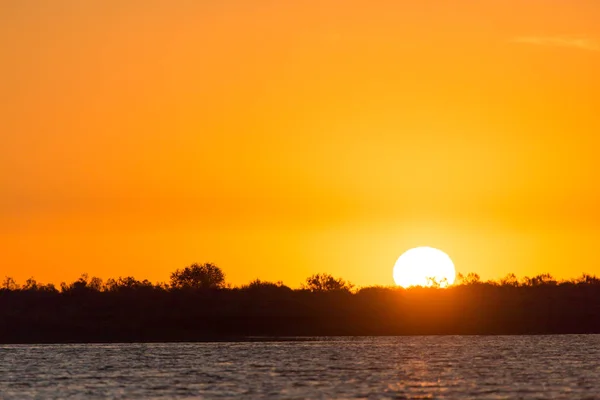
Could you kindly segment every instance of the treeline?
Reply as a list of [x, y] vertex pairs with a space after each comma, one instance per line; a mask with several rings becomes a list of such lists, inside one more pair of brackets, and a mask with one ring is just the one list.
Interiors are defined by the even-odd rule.
[[[140, 281], [131, 276], [127, 277], [111, 278], [105, 281], [97, 277], [89, 278], [88, 274], [83, 274], [79, 279], [71, 283], [61, 283], [58, 288], [53, 284], [46, 284], [38, 283], [34, 278], [30, 278], [20, 285], [11, 277], [5, 277], [0, 286], [0, 291], [22, 291], [33, 292], [37, 291], [55, 293], [68, 293], [85, 291], [106, 292], [139, 289], [151, 289], [164, 291], [216, 289], [231, 290], [261, 287], [280, 287], [290, 289], [281, 282], [273, 283], [257, 279], [236, 289], [226, 282], [225, 275], [221, 268], [211, 263], [199, 264], [195, 263], [182, 269], [178, 269], [171, 274], [169, 283], [153, 283], [148, 280]], [[352, 291], [354, 285], [340, 278], [335, 278], [328, 274], [316, 274], [309, 277], [301, 286], [301, 290], [318, 291], [330, 291], [337, 290]]]
[[548, 274], [518, 279], [513, 273], [498, 281], [483, 281], [474, 273], [459, 277], [457, 284], [445, 289], [434, 286], [425, 288], [370, 287], [356, 288], [345, 280], [326, 274], [318, 274], [308, 277], [300, 289], [292, 289], [281, 282], [274, 283], [256, 280], [240, 287], [228, 286], [222, 269], [212, 264], [195, 264], [172, 273], [168, 283], [155, 283], [130, 277], [102, 280], [84, 275], [76, 281], [56, 287], [30, 279], [20, 285], [9, 277], [3, 280], [0, 290], [0, 343], [8, 343], [225, 340], [265, 336], [382, 335], [446, 334], [511, 334], [600, 333], [600, 277], [584, 274], [578, 278], [566, 281], [558, 281]]

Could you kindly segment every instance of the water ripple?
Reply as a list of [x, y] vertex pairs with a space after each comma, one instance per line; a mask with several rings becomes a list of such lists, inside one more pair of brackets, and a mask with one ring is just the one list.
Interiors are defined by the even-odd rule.
[[316, 338], [312, 341], [160, 344], [30, 345], [0, 346], [0, 399], [42, 398], [47, 399], [69, 398], [74, 399], [107, 398], [123, 399], [168, 398], [321, 398], [417, 399], [588, 398], [597, 398], [600, 393], [600, 335], [567, 335], [563, 336], [461, 336], [350, 338]]

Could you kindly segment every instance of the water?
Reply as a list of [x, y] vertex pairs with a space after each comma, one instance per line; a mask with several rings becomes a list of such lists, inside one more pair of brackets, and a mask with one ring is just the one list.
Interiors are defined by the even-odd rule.
[[600, 398], [600, 335], [567, 335], [563, 336], [448, 336], [361, 338], [316, 338], [312, 341], [157, 344], [33, 345], [0, 345], [0, 399], [20, 398], [71, 398], [75, 399], [102, 398], [284, 398], [438, 398], [443, 399], [462, 398], [492, 399], [505, 398]]

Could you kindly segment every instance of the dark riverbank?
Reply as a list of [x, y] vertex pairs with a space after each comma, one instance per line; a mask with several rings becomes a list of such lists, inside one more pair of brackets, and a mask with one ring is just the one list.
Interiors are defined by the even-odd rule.
[[497, 284], [474, 282], [445, 289], [427, 288], [400, 289], [392, 288], [366, 288], [353, 292], [349, 290], [294, 290], [281, 285], [265, 284], [233, 289], [176, 289], [150, 285], [123, 286], [103, 291], [84, 286], [71, 288], [62, 292], [38, 289], [0, 290], [0, 343], [147, 342], [259, 340], [263, 337], [360, 336], [399, 335], [545, 334], [600, 333], [600, 283], [594, 280], [575, 282], [540, 282], [534, 285]]

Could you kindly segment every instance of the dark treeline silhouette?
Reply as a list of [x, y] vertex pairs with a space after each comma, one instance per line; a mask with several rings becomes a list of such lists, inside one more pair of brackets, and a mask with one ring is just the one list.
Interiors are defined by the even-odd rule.
[[257, 280], [241, 287], [227, 286], [224, 271], [212, 264], [194, 264], [171, 274], [170, 282], [157, 284], [128, 277], [104, 281], [84, 275], [77, 281], [57, 287], [50, 284], [44, 285], [30, 279], [20, 286], [9, 277], [0, 284], [0, 343], [178, 341], [224, 340], [266, 336], [384, 335], [449, 334], [527, 334], [600, 333], [600, 278], [586, 274], [569, 281], [556, 281], [549, 273], [518, 280], [514, 273], [498, 281], [482, 282], [477, 274], [459, 275], [458, 283], [444, 290], [434, 283], [433, 287], [416, 287], [407, 289], [387, 287], [354, 288], [352, 284], [327, 274], [318, 274], [308, 277], [300, 289], [292, 289], [281, 282], [274, 283]]

